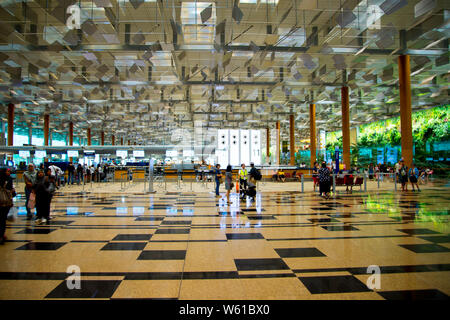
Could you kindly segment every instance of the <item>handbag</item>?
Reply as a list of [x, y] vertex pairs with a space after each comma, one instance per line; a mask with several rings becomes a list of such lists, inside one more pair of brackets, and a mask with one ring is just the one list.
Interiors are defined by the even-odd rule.
[[10, 222], [14, 222], [17, 218], [18, 208], [16, 207], [11, 207], [9, 211], [7, 216], [7, 220]]
[[3, 207], [11, 207], [13, 206], [12, 195], [11, 191], [6, 189], [5, 187], [0, 187], [0, 206]]
[[234, 188], [234, 184], [235, 183], [231, 182], [230, 187], [232, 190]]
[[28, 201], [28, 205], [27, 205], [29, 209], [34, 209], [36, 204], [36, 197], [34, 192], [32, 193], [31, 193]]

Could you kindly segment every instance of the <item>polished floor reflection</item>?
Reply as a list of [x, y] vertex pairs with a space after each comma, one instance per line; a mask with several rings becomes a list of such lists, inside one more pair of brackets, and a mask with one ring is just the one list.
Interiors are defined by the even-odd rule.
[[[23, 195], [17, 198], [18, 218], [7, 226], [8, 241], [0, 248], [0, 299], [111, 299], [134, 298], [171, 299], [448, 299], [450, 291], [449, 185], [430, 185], [420, 193], [384, 191], [341, 193], [327, 201], [312, 193], [265, 191], [258, 193], [256, 202], [240, 201], [235, 194], [229, 207], [223, 198], [216, 198], [212, 193], [172, 192], [151, 194], [137, 193], [106, 193], [100, 186], [89, 192], [73, 192], [63, 188], [55, 197], [52, 207], [53, 219], [46, 225], [38, 225], [26, 220]], [[72, 274], [67, 272], [69, 266], [79, 266], [81, 273], [81, 289], [69, 289], [66, 281]], [[370, 289], [366, 284], [371, 274], [367, 268], [374, 265], [381, 269], [380, 289]]]

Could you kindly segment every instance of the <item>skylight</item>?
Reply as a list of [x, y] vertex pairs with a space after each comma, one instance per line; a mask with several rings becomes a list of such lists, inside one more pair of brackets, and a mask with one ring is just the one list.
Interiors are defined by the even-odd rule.
[[280, 35], [278, 46], [302, 46], [306, 39], [306, 34], [304, 29], [300, 28], [295, 31], [291, 33], [288, 32], [292, 29], [288, 28], [279, 28], [278, 31], [279, 37]]
[[[211, 44], [214, 42], [216, 19], [216, 10], [215, 3], [205, 2], [182, 2], [181, 19], [183, 28], [184, 40], [185, 44]], [[212, 5], [212, 11], [211, 16], [203, 25], [200, 13], [205, 9]]]
[[154, 66], [171, 66], [171, 56], [172, 58], [171, 52], [164, 52], [160, 51], [162, 52], [154, 52], [152, 58], [150, 59]]
[[[277, 5], [279, 1], [280, 0], [260, 0], [259, 2], [262, 4]], [[257, 4], [258, 2], [258, 0], [240, 0], [239, 4]]]

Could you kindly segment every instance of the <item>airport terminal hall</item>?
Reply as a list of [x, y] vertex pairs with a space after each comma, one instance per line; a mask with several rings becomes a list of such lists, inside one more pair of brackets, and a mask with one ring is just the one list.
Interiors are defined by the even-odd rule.
[[[177, 304], [234, 300], [244, 305], [250, 301], [265, 301], [252, 309], [275, 318], [269, 303], [303, 303], [320, 300], [450, 300], [450, 53], [450, 2], [446, 0], [4, 0], [0, 2], [0, 300], [52, 303], [80, 300], [91, 305], [103, 300], [171, 300]], [[173, 309], [179, 314], [203, 315], [203, 309]]]

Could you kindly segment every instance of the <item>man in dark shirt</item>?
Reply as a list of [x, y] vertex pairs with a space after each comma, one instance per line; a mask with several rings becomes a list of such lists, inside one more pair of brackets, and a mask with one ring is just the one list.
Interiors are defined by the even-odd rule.
[[75, 167], [72, 163], [71, 161], [68, 166], [68, 184], [72, 184], [73, 186], [74, 182], [74, 177]]

